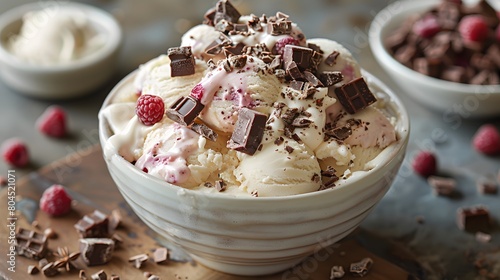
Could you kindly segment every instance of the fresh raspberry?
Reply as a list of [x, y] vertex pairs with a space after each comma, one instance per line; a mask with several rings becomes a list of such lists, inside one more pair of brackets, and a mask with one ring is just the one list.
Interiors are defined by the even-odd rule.
[[36, 121], [36, 125], [39, 131], [48, 136], [57, 138], [61, 138], [65, 136], [67, 131], [66, 122], [66, 115], [65, 111], [61, 108], [57, 106], [49, 106], [45, 111]]
[[29, 156], [28, 149], [25, 143], [19, 139], [14, 138], [6, 140], [2, 145], [1, 148], [2, 155], [6, 163], [7, 163], [13, 166], [21, 168], [26, 166], [29, 162]]
[[500, 153], [500, 134], [496, 127], [490, 124], [485, 124], [480, 127], [474, 136], [472, 143], [474, 148], [478, 151], [487, 155], [494, 155]]
[[204, 88], [201, 84], [197, 84], [191, 91], [191, 93], [190, 95], [199, 101], [203, 98], [204, 92]]
[[67, 193], [64, 187], [60, 185], [55, 184], [45, 190], [40, 200], [40, 208], [45, 212], [53, 216], [59, 216], [63, 215], [67, 213], [71, 210], [71, 203], [72, 199]]
[[277, 41], [274, 47], [276, 53], [282, 56], [286, 45], [292, 45], [299, 46], [300, 44], [298, 40], [292, 37], [286, 37]]
[[412, 29], [414, 33], [418, 35], [423, 38], [431, 38], [441, 30], [441, 27], [436, 17], [435, 16], [431, 16], [429, 15], [415, 22]]
[[160, 121], [161, 121], [164, 115], [164, 103], [161, 97], [157, 96], [149, 95], [145, 94], [141, 95], [137, 101], [136, 109], [136, 113], [142, 123], [147, 126], [151, 126]]
[[468, 15], [463, 18], [460, 22], [458, 28], [462, 38], [466, 41], [473, 42], [481, 42], [488, 38], [489, 29], [488, 25], [484, 17], [480, 15]]
[[424, 177], [427, 177], [432, 175], [436, 173], [437, 167], [437, 160], [435, 156], [432, 152], [428, 151], [420, 151], [414, 158], [412, 164], [412, 166], [415, 172]]

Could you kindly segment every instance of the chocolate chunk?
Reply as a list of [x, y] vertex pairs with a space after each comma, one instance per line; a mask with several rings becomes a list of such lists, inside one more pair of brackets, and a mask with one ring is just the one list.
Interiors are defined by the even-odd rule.
[[84, 270], [80, 270], [79, 273], [79, 279], [83, 280], [87, 280], [88, 278], [87, 279], [86, 274]]
[[218, 192], [223, 192], [226, 188], [226, 184], [223, 180], [219, 180], [215, 182], [215, 187]]
[[352, 129], [349, 127], [339, 127], [341, 128], [337, 128], [330, 130], [325, 131], [325, 134], [334, 138], [338, 140], [343, 141], [349, 137], [352, 133]]
[[289, 86], [293, 89], [298, 91], [302, 91], [304, 87], [305, 83], [305, 82], [294, 80], [292, 80], [289, 84]]
[[315, 87], [324, 87], [323, 83], [318, 79], [315, 75], [308, 71], [304, 71], [303, 74], [306, 80], [310, 83]]
[[267, 119], [266, 115], [246, 108], [242, 108], [239, 110], [238, 119], [236, 123], [234, 131], [228, 144], [229, 148], [252, 155], [256, 152], [262, 140], [265, 127]]
[[227, 34], [231, 31], [234, 30], [234, 24], [224, 19], [223, 19], [221, 20], [220, 20], [215, 24], [214, 29], [217, 31]]
[[271, 69], [275, 69], [281, 67], [282, 62], [281, 57], [281, 56], [277, 55], [279, 56], [275, 56], [269, 65], [270, 70]]
[[326, 59], [325, 58], [324, 63], [328, 65], [328, 66], [332, 66], [336, 64], [336, 61], [338, 57], [340, 54], [338, 51], [333, 51], [332, 53], [328, 55]]
[[168, 249], [164, 247], [159, 247], [161, 248], [157, 248], [154, 252], [153, 257], [154, 262], [160, 264], [158, 263], [163, 263], [167, 261], [169, 256], [169, 254]]
[[16, 235], [16, 249], [18, 254], [25, 257], [33, 259], [38, 260], [46, 256], [47, 250], [47, 237], [43, 234], [33, 231], [22, 228], [21, 227]]
[[97, 210], [95, 210], [92, 214], [86, 215], [75, 224], [74, 226], [82, 238], [101, 237], [108, 237], [110, 233], [109, 232], [108, 224], [109, 222], [108, 217], [103, 213]]
[[233, 56], [228, 59], [228, 60], [232, 67], [233, 67], [236, 69], [241, 69], [246, 65], [248, 56], [244, 55], [236, 55], [238, 56]]
[[112, 239], [106, 238], [85, 238], [79, 240], [80, 246], [80, 250], [82, 258], [87, 265], [90, 266], [102, 265], [107, 263], [111, 260], [114, 249], [115, 243]]
[[489, 210], [484, 206], [478, 206], [467, 208], [459, 208], [457, 211], [457, 224], [460, 229], [470, 232], [474, 232], [474, 233], [479, 231], [484, 232], [488, 232], [490, 228], [490, 219]]
[[268, 33], [274, 36], [284, 35], [288, 35], [291, 34], [292, 30], [292, 23], [291, 21], [283, 20], [277, 20], [279, 21], [268, 22]]
[[319, 80], [321, 81], [324, 86], [329, 87], [334, 85], [342, 81], [344, 77], [340, 71], [324, 71], [318, 75]]
[[334, 266], [331, 268], [330, 275], [330, 280], [339, 279], [343, 278], [345, 274], [345, 272], [342, 266]]
[[221, 20], [226, 20], [233, 23], [237, 23], [241, 15], [235, 7], [227, 0], [219, 0], [216, 5], [216, 13], [214, 17], [214, 23], [216, 24]]
[[456, 183], [455, 179], [436, 176], [429, 176], [427, 180], [427, 181], [432, 188], [435, 195], [448, 196], [452, 196], [455, 191], [456, 187]]
[[34, 275], [40, 272], [39, 268], [37, 266], [33, 265], [29, 265], [27, 269], [27, 273], [31, 275]]
[[339, 101], [348, 113], [353, 114], [365, 108], [375, 102], [376, 98], [370, 90], [364, 79], [362, 77], [354, 80], [335, 89], [335, 93]]
[[[233, 55], [241, 55], [245, 46], [243, 43], [237, 43], [239, 44], [228, 46], [224, 46], [223, 49], [224, 51], [229, 53]], [[227, 54], [226, 56], [228, 56]]]
[[117, 275], [111, 275], [109, 280], [120, 280], [120, 277]]
[[290, 154], [293, 153], [294, 149], [290, 146], [286, 145], [288, 146], [285, 146], [285, 150]]
[[303, 80], [304, 78], [304, 76], [297, 65], [296, 62], [292, 61], [287, 65], [286, 72], [293, 80]]
[[314, 51], [313, 52], [310, 62], [309, 68], [311, 71], [315, 73], [317, 70], [319, 66], [323, 59], [323, 55], [321, 53]]
[[252, 14], [251, 17], [251, 18], [248, 22], [249, 27], [258, 32], [263, 31], [262, 25], [260, 24], [260, 20], [257, 16]]
[[191, 129], [204, 137], [210, 140], [215, 142], [217, 140], [218, 134], [210, 128], [204, 124], [202, 124], [194, 123], [191, 127]]
[[322, 170], [321, 172], [321, 176], [324, 177], [336, 177], [336, 170], [331, 166], [327, 166], [326, 170]]
[[47, 259], [45, 258], [43, 258], [39, 260], [38, 265], [40, 268], [41, 268], [48, 264], [49, 263]]
[[361, 277], [365, 276], [369, 271], [370, 270], [372, 265], [373, 265], [373, 260], [370, 258], [365, 258], [360, 261], [356, 263], [351, 263], [350, 266], [350, 272], [356, 276]]
[[238, 33], [236, 34], [242, 34], [242, 33], [244, 34], [248, 32], [249, 30], [249, 28], [247, 24], [234, 24], [234, 31]]
[[496, 194], [498, 191], [498, 187], [496, 183], [488, 180], [480, 179], [476, 181], [476, 185], [477, 189], [480, 194]]
[[133, 263], [134, 267], [138, 268], [138, 269], [142, 267], [148, 260], [149, 258], [147, 254], [138, 254], [140, 255], [136, 255], [130, 258], [129, 259], [128, 261], [132, 263]]
[[183, 125], [187, 126], [193, 123], [193, 122], [199, 114], [205, 107], [201, 102], [190, 96], [183, 96], [178, 99], [170, 108], [166, 110], [166, 116], [172, 120]]
[[123, 243], [123, 238], [118, 233], [114, 233], [111, 237], [111, 239], [115, 242], [115, 246], [119, 245], [119, 244]]
[[303, 117], [297, 117], [292, 121], [291, 125], [297, 128], [302, 128], [309, 127], [312, 122], [310, 119]]
[[91, 279], [94, 280], [107, 280], [107, 275], [104, 270], [101, 270], [91, 275]]
[[220, 53], [223, 49], [225, 47], [231, 46], [232, 44], [232, 40], [228, 37], [222, 33], [221, 33], [219, 37], [212, 42], [205, 50], [206, 54], [216, 55]]
[[309, 68], [310, 67], [311, 59], [313, 54], [313, 50], [309, 48], [299, 46], [291, 45], [286, 45], [284, 49], [283, 56], [283, 60], [288, 69], [288, 66], [292, 61], [296, 63], [300, 70], [305, 70]]
[[46, 264], [41, 270], [45, 277], [51, 277], [57, 275], [59, 272], [57, 268], [55, 266], [53, 262]]
[[281, 115], [281, 118], [285, 124], [290, 125], [292, 124], [295, 118], [297, 118], [300, 112], [299, 111], [297, 108], [288, 108], [290, 109], [286, 109]]
[[216, 12], [216, 8], [214, 7], [210, 9], [204, 14], [204, 24], [211, 25], [209, 26], [214, 26], [214, 20]]
[[191, 75], [195, 73], [195, 61], [190, 46], [185, 47], [181, 47], [169, 48], [167, 54], [171, 61], [170, 63], [171, 73], [171, 77], [184, 76]]

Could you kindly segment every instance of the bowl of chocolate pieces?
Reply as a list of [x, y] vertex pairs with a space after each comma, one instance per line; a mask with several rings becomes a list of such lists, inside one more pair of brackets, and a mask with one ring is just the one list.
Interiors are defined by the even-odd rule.
[[443, 117], [450, 118], [458, 116], [465, 118], [474, 117], [490, 117], [500, 114], [500, 107], [496, 105], [500, 100], [500, 35], [498, 7], [493, 6], [493, 1], [429, 0], [422, 1], [397, 1], [380, 11], [373, 21], [370, 30], [370, 45], [375, 57], [382, 67], [407, 94], [427, 107], [443, 113]]

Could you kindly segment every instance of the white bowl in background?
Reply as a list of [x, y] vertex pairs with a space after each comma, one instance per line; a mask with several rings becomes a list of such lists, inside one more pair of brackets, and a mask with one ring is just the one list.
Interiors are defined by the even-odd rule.
[[[373, 169], [367, 172], [365, 177], [356, 178], [348, 184], [327, 190], [304, 194], [282, 197], [245, 198], [199, 192], [175, 186], [141, 171], [119, 155], [106, 149], [106, 142], [112, 134], [105, 118], [101, 114], [99, 118], [100, 142], [104, 149], [104, 156], [109, 171], [120, 192], [134, 211], [147, 225], [170, 243], [183, 249], [196, 261], [210, 268], [231, 274], [244, 275], [263, 275], [275, 273], [294, 266], [315, 252], [340, 240], [354, 230], [386, 193], [395, 177], [404, 157], [409, 136], [409, 121], [407, 112], [397, 96], [378, 80], [365, 71], [364, 75], [370, 83], [375, 92], [382, 92], [386, 100], [388, 113], [397, 117], [396, 129], [400, 141], [385, 150], [387, 159]], [[112, 103], [114, 98], [124, 92], [136, 92], [133, 86], [134, 72], [119, 83], [105, 100], [102, 109]]]
[[37, 2], [16, 7], [0, 15], [0, 75], [7, 86], [21, 93], [30, 96], [43, 99], [63, 99], [81, 96], [102, 85], [112, 76], [116, 69], [116, 62], [123, 35], [120, 26], [113, 16], [102, 10], [95, 7], [79, 3], [65, 2], [54, 2], [57, 6], [52, 8], [75, 8], [85, 13], [88, 17], [91, 24], [106, 37], [106, 43], [94, 53], [64, 65], [47, 66], [30, 63], [18, 58], [8, 51], [6, 44], [10, 36], [18, 34], [22, 24], [22, 17], [28, 12], [42, 9], [47, 6]]
[[410, 96], [424, 105], [432, 109], [448, 114], [457, 113], [464, 117], [488, 117], [500, 115], [500, 85], [471, 85], [452, 82], [424, 75], [405, 66], [399, 62], [390, 54], [385, 46], [384, 40], [406, 20], [409, 16], [426, 12], [436, 5], [441, 1], [435, 0], [408, 1], [397, 1], [388, 6], [377, 14], [372, 23], [369, 32], [369, 43], [374, 56], [381, 66], [402, 89]]

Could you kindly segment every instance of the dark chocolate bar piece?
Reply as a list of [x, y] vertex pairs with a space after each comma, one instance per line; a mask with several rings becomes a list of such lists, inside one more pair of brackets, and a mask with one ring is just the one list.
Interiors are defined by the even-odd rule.
[[195, 73], [195, 61], [190, 46], [181, 47], [169, 48], [167, 53], [171, 61], [170, 63], [171, 71], [171, 77], [184, 76], [191, 75]]
[[214, 18], [214, 23], [216, 24], [221, 20], [226, 20], [229, 22], [233, 23], [237, 23], [241, 15], [237, 9], [227, 0], [219, 0], [216, 5], [216, 12]]
[[87, 265], [90, 266], [102, 265], [107, 263], [111, 260], [114, 249], [115, 244], [113, 240], [108, 238], [85, 238], [80, 240], [80, 250], [82, 258]]
[[324, 62], [326, 64], [329, 66], [331, 66], [335, 65], [337, 59], [340, 54], [338, 51], [333, 51], [332, 53], [328, 55]]
[[37, 260], [42, 259], [46, 255], [47, 251], [47, 239], [44, 234], [22, 228], [21, 227], [16, 235], [16, 248], [18, 254], [29, 258]]
[[110, 233], [109, 232], [108, 225], [109, 221], [107, 215], [97, 210], [95, 210], [92, 214], [86, 215], [75, 224], [74, 226], [82, 238], [101, 237], [108, 237]]
[[311, 61], [313, 54], [313, 50], [309, 48], [305, 47], [298, 46], [292, 45], [286, 45], [284, 49], [283, 56], [283, 60], [288, 69], [288, 66], [292, 61], [296, 63], [300, 70], [305, 70], [309, 68], [311, 63]]
[[198, 115], [203, 110], [205, 106], [198, 100], [191, 96], [185, 96], [178, 99], [170, 108], [166, 110], [166, 116], [172, 120], [183, 125], [187, 126], [191, 125]]
[[467, 208], [459, 208], [457, 211], [457, 224], [460, 229], [470, 232], [488, 232], [490, 229], [490, 219], [489, 210], [484, 206], [478, 206]]
[[339, 101], [343, 106], [348, 113], [353, 114], [365, 108], [375, 102], [376, 98], [369, 88], [364, 79], [361, 77], [354, 80], [335, 89], [335, 93]]
[[323, 84], [323, 85], [327, 87], [332, 86], [342, 81], [344, 77], [340, 71], [324, 71], [318, 75], [318, 77]]
[[215, 142], [217, 140], [218, 134], [213, 130], [209, 127], [204, 124], [202, 124], [194, 123], [191, 127], [191, 129], [204, 137], [210, 140]]
[[236, 123], [234, 131], [228, 144], [229, 148], [252, 155], [256, 152], [262, 140], [267, 119], [266, 115], [250, 109], [246, 108], [242, 108], [239, 110], [238, 119]]

